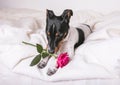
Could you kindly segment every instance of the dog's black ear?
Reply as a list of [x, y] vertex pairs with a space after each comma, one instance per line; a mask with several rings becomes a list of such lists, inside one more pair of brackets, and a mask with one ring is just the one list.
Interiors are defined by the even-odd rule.
[[69, 23], [69, 21], [71, 17], [72, 15], [73, 17], [73, 11], [69, 9], [65, 9], [67, 10], [64, 10], [63, 14], [61, 15], [63, 19], [64, 21], [65, 19], [65, 22]]
[[48, 10], [47, 8], [46, 12], [46, 16], [50, 18], [53, 18], [54, 14], [55, 13], [51, 10]]

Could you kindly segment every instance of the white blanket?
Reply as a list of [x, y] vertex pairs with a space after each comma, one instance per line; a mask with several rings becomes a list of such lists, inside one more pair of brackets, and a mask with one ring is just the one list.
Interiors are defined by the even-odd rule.
[[[8, 21], [10, 22], [11, 20], [6, 20], [5, 18], [5, 23], [2, 22], [2, 25], [0, 22], [0, 62], [2, 62], [6, 67], [10, 68], [13, 72], [25, 75], [43, 80], [52, 81], [68, 80], [83, 79], [104, 78], [118, 78], [119, 76], [120, 60], [120, 51], [119, 53], [120, 47], [120, 13], [118, 12], [107, 15], [102, 18], [99, 19], [100, 15], [96, 13], [96, 17], [94, 11], [92, 16], [87, 12], [90, 17], [87, 17], [89, 19], [84, 20], [86, 17], [83, 17], [83, 21], [83, 22], [88, 23], [92, 26], [94, 27], [94, 31], [88, 38], [83, 45], [82, 45], [75, 51], [75, 55], [72, 61], [66, 66], [65, 67], [58, 70], [57, 73], [52, 76], [47, 76], [46, 73], [48, 66], [41, 70], [36, 67], [38, 66], [30, 67], [29, 65], [36, 54], [37, 56], [36, 48], [34, 47], [22, 44], [22, 41], [33, 43], [33, 44], [38, 43], [42, 44], [45, 47], [47, 43], [44, 31], [44, 29], [38, 29], [34, 28], [34, 26], [39, 28], [39, 24], [32, 24], [36, 22], [36, 20], [34, 19], [22, 18], [22, 23], [25, 23], [20, 26], [11, 24], [8, 24]], [[54, 59], [54, 58], [51, 58], [48, 64], [49, 66]], [[75, 22], [74, 22], [70, 25], [79, 24]], [[21, 18], [16, 21], [21, 22]], [[78, 19], [76, 16], [73, 20]], [[12, 23], [16, 24], [16, 23], [12, 21]], [[26, 24], [25, 26], [27, 20], [27, 27]], [[81, 18], [78, 20], [81, 20], [82, 22]]]

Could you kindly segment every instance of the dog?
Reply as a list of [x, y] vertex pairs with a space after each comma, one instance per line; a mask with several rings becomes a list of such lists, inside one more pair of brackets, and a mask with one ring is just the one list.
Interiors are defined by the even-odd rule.
[[[67, 52], [71, 60], [74, 55], [74, 52], [76, 48], [82, 44], [87, 36], [91, 33], [91, 29], [89, 25], [85, 24], [80, 24], [79, 27], [74, 28], [69, 26], [71, 16], [73, 16], [73, 11], [70, 9], [66, 9], [60, 16], [56, 16], [52, 10], [47, 10], [46, 17], [46, 34], [48, 42], [48, 52], [53, 54], [54, 53], [61, 54], [59, 53]], [[49, 61], [50, 57], [48, 57], [44, 58], [38, 65], [38, 68], [42, 69], [46, 66], [48, 61]], [[55, 73], [56, 73], [57, 69], [56, 66], [56, 62], [55, 64], [52, 68], [50, 67], [47, 72], [47, 75], [51, 76], [52, 75]]]

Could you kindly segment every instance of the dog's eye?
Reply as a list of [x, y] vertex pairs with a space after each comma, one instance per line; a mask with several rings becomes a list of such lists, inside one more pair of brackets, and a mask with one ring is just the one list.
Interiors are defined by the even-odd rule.
[[58, 37], [59, 37], [59, 33], [56, 33], [55, 36]]
[[48, 37], [50, 34], [50, 32], [47, 32]]

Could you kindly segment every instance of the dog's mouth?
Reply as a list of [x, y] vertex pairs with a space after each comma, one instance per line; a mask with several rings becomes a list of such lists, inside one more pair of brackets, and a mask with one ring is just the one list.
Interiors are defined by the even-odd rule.
[[[53, 42], [55, 41], [49, 42], [49, 38], [48, 41], [49, 44], [47, 45], [47, 49], [49, 53], [54, 54], [54, 53], [57, 54], [57, 53], [60, 49], [63, 44], [65, 37], [66, 39], [67, 33], [64, 33], [64, 37], [63, 35], [61, 39], [59, 42]], [[54, 45], [54, 43], [55, 43], [55, 44]]]
[[57, 54], [57, 53], [61, 47], [62, 46], [62, 42], [59, 42], [58, 46], [53, 49], [51, 49], [49, 45], [47, 45], [47, 49], [49, 53], [54, 54], [54, 53]]
[[55, 54], [58, 52], [59, 48], [60, 47], [55, 47], [55, 49], [52, 49], [48, 48], [48, 52], [52, 54], [56, 53]]

